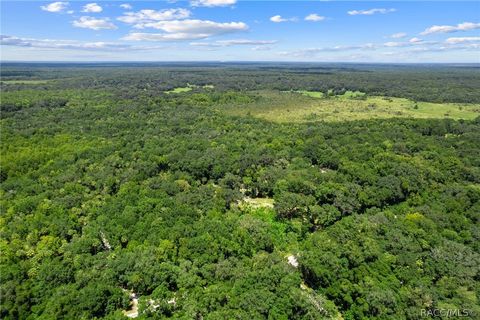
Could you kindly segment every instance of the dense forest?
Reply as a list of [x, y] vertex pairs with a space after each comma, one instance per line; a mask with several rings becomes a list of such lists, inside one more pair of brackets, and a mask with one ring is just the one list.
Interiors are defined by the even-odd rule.
[[[406, 98], [416, 102], [465, 103], [480, 113], [480, 78], [477, 66], [454, 65], [214, 64], [55, 65], [41, 64], [4, 64], [1, 71], [1, 118], [0, 319], [125, 319], [136, 316], [140, 319], [441, 319], [456, 317], [478, 319], [480, 312], [480, 116], [471, 119], [397, 117], [334, 121], [275, 122], [247, 113], [234, 115], [230, 110], [261, 101], [267, 105], [261, 91], [311, 90], [334, 96], [357, 90], [371, 96]], [[299, 97], [300, 102], [315, 98]]]
[[[349, 90], [366, 92], [373, 95], [378, 95], [408, 98], [421, 101], [446, 102], [480, 103], [480, 96], [477, 91], [480, 86], [479, 65], [452, 64], [448, 65], [392, 65], [344, 64], [268, 63], [139, 63], [120, 64], [110, 63], [97, 64], [79, 63], [75, 64], [69, 63], [59, 64], [31, 63], [9, 63], [3, 65], [0, 74], [4, 79], [61, 79], [51, 86], [41, 82], [43, 89], [67, 89], [90, 88], [132, 92], [136, 90], [163, 91], [191, 84], [200, 85], [211, 84], [219, 91], [232, 90], [240, 91], [265, 89], [284, 90], [308, 90], [325, 92], [332, 90], [339, 94]], [[2, 86], [3, 90], [18, 90], [17, 85]]]

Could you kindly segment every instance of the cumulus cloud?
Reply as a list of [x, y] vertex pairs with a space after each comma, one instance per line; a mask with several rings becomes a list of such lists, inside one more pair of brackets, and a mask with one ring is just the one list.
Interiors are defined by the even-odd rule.
[[127, 44], [112, 42], [84, 42], [73, 40], [60, 40], [46, 39], [24, 38], [6, 35], [0, 35], [0, 45], [5, 46], [12, 46], [32, 48], [47, 49], [76, 50], [99, 51], [113, 51], [144, 50], [160, 49], [163, 47], [134, 46]]
[[373, 8], [375, 9], [361, 10], [354, 10], [348, 11], [348, 14], [351, 15], [365, 15], [384, 14], [390, 13], [396, 11], [396, 9], [392, 8], [388, 9], [384, 8]]
[[166, 9], [157, 11], [155, 10], [147, 9], [141, 10], [137, 12], [128, 12], [121, 16], [116, 19], [128, 24], [134, 24], [138, 28], [143, 28], [144, 24], [151, 23], [157, 21], [172, 20], [185, 19], [191, 16], [191, 12], [186, 9], [179, 8], [177, 9]]
[[102, 12], [103, 8], [96, 3], [89, 3], [84, 6], [82, 12], [95, 13], [97, 13]]
[[174, 32], [202, 33], [217, 34], [221, 34], [234, 32], [247, 30], [248, 26], [242, 22], [236, 22], [220, 23], [207, 20], [175, 20], [171, 21], [162, 21], [152, 24], [151, 27], [173, 33]]
[[279, 15], [275, 15], [270, 18], [270, 22], [271, 21], [275, 23], [278, 23], [291, 21], [292, 22], [297, 21], [297, 18], [293, 17], [294, 18], [284, 18]]
[[183, 19], [191, 15], [190, 11], [183, 9], [169, 9], [161, 11], [147, 10], [142, 10], [138, 12], [129, 14], [118, 18], [118, 20], [131, 24], [138, 29], [150, 28], [164, 31], [164, 33], [154, 33], [132, 32], [124, 37], [123, 40], [136, 41], [175, 41], [204, 39], [212, 36], [244, 31], [248, 29], [248, 25], [242, 22], [231, 22], [221, 23], [208, 20], [188, 19]]
[[446, 39], [445, 43], [452, 44], [467, 43], [476, 42], [480, 42], [480, 37], [453, 37]]
[[326, 19], [324, 16], [321, 16], [315, 13], [313, 13], [308, 15], [307, 15], [304, 20], [307, 21], [311, 21], [315, 22], [322, 21]]
[[186, 20], [158, 21], [159, 22], [146, 23], [141, 26], [143, 28], [152, 28], [164, 31], [171, 34], [182, 34], [189, 35], [193, 39], [205, 38], [211, 36], [248, 30], [248, 26], [242, 22], [234, 22], [222, 23], [206, 20], [198, 20], [188, 19]]
[[407, 34], [403, 32], [398, 32], [400, 33], [395, 33], [389, 36], [390, 38], [397, 39], [403, 38], [407, 36]]
[[467, 31], [471, 30], [480, 29], [480, 23], [465, 22], [463, 23], [457, 24], [456, 26], [444, 25], [435, 25], [428, 28], [421, 33], [421, 35], [427, 35], [437, 33], [447, 33], [463, 31]]
[[65, 10], [68, 7], [69, 3], [67, 2], [54, 2], [45, 6], [41, 6], [40, 8], [45, 11], [52, 12], [61, 12]]
[[289, 20], [283, 18], [279, 15], [274, 15], [276, 16], [272, 16], [270, 19], [270, 21], [277, 23], [284, 22], [285, 22]]
[[120, 4], [120, 7], [123, 9], [127, 10], [131, 10], [133, 8], [132, 5], [131, 5], [127, 3], [123, 4]]
[[408, 41], [411, 43], [419, 43], [423, 42], [423, 40], [419, 38], [415, 37], [412, 38]]
[[237, 1], [238, 0], [195, 0], [190, 2], [191, 5], [195, 7], [221, 7], [234, 5]]
[[108, 29], [112, 30], [113, 29], [117, 29], [117, 25], [116, 27], [108, 18], [97, 18], [85, 16], [81, 16], [78, 20], [73, 21], [73, 26], [81, 28], [85, 28], [95, 30]]

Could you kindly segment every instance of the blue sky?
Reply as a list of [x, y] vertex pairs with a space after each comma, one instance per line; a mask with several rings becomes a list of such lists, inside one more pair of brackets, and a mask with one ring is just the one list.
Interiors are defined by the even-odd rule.
[[480, 62], [480, 1], [402, 1], [252, 1], [230, 0], [154, 1], [1, 1], [1, 60], [58, 61], [290, 61], [401, 62]]

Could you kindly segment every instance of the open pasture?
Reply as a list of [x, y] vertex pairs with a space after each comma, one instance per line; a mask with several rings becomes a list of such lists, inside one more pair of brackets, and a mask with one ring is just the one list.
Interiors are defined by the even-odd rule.
[[240, 115], [248, 114], [274, 122], [296, 122], [327, 121], [331, 122], [369, 119], [404, 118], [432, 118], [473, 119], [480, 115], [480, 104], [446, 103], [418, 102], [404, 98], [373, 96], [362, 97], [357, 93], [349, 92], [339, 96], [326, 97], [320, 92], [303, 91], [297, 92], [285, 92], [263, 91], [257, 93], [258, 97], [254, 102], [241, 106], [230, 106], [225, 109], [229, 114]]

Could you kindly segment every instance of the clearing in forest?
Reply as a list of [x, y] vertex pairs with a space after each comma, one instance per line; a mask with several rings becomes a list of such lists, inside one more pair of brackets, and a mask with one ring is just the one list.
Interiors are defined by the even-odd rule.
[[171, 93], [181, 93], [188, 92], [192, 90], [192, 87], [188, 86], [186, 87], [178, 87], [168, 91], [166, 91], [164, 92], [168, 94]]
[[240, 106], [236, 105], [228, 106], [224, 109], [227, 113], [234, 115], [250, 115], [272, 121], [277, 122], [344, 121], [371, 119], [379, 119], [400, 117], [407, 118], [441, 118], [464, 119], [470, 120], [480, 116], [480, 104], [417, 102], [404, 98], [373, 96], [365, 96], [364, 93], [348, 91], [342, 95], [324, 97], [324, 93], [308, 91], [287, 92], [271, 91], [262, 91], [257, 93], [259, 97], [256, 101]]
[[187, 86], [185, 87], [178, 87], [168, 91], [166, 91], [164, 92], [168, 94], [171, 93], [183, 93], [191, 91], [195, 88], [209, 89], [213, 89], [214, 87], [214, 85], [209, 84], [201, 86], [197, 85], [187, 84]]
[[1, 80], [2, 83], [9, 84], [29, 84], [33, 85], [38, 84], [45, 84], [52, 80]]

